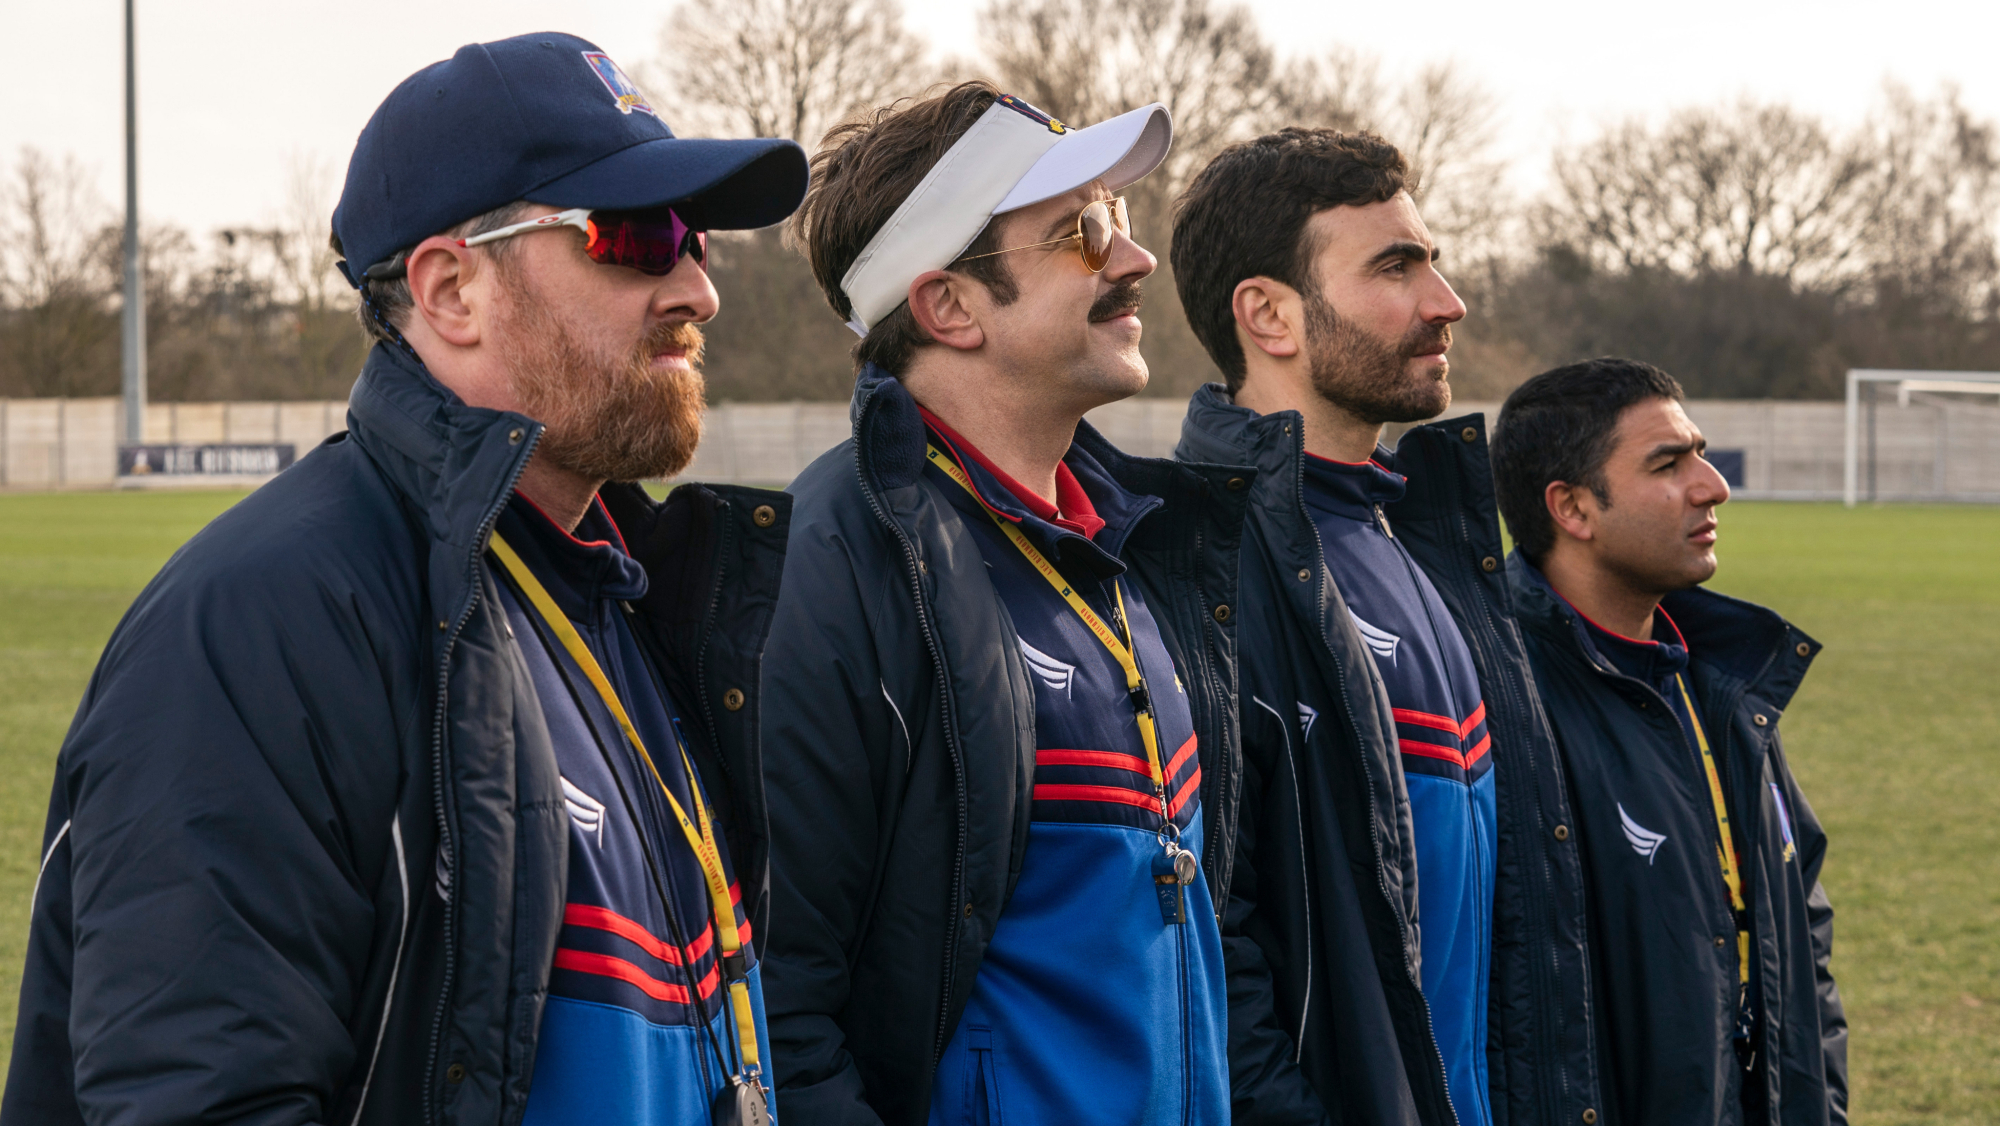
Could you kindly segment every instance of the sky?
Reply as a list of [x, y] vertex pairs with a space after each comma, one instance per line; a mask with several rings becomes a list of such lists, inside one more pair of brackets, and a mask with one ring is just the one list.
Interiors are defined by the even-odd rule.
[[[1538, 181], [1555, 144], [1588, 137], [1604, 123], [1743, 96], [1780, 100], [1844, 124], [1860, 120], [1888, 78], [1927, 93], [1954, 82], [1977, 113], [2000, 119], [2000, 67], [1991, 60], [2000, 11], [1980, 3], [1909, 0], [1892, 6], [1829, 0], [1811, 6], [1774, 0], [1682, 0], [1674, 5], [1534, 0], [1359, 5], [1321, 0], [1259, 0], [1251, 5], [1261, 28], [1284, 51], [1314, 54], [1338, 43], [1378, 56], [1386, 76], [1443, 60], [1487, 90], [1499, 111], [1495, 153], [1512, 161], [1517, 179]], [[339, 4], [258, 0], [138, 1], [141, 215], [199, 231], [276, 219], [293, 166], [314, 160], [336, 178], [370, 112], [400, 79], [468, 42], [557, 27], [590, 38], [627, 66], [655, 53], [671, 0], [571, 0], [561, 5], [511, 0], [348, 0]], [[122, 3], [114, 0], [15, 5], [0, 47], [0, 174], [25, 146], [76, 158], [94, 175], [107, 204], [122, 202]], [[931, 40], [940, 56], [978, 54], [972, 4], [902, 0], [910, 26]]]

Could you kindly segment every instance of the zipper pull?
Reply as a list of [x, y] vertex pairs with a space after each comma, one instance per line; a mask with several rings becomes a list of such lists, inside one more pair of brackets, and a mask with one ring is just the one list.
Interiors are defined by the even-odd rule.
[[1372, 506], [1378, 524], [1386, 537], [1391, 539], [1395, 538], [1382, 505], [1378, 502]]

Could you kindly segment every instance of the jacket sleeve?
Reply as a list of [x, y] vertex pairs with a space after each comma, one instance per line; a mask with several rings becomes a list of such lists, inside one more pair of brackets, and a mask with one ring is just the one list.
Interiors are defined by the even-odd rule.
[[859, 943], [877, 880], [879, 790], [892, 748], [908, 755], [908, 732], [883, 680], [858, 575], [844, 550], [795, 529], [764, 661], [765, 729], [763, 752], [770, 825], [772, 898], [770, 934], [762, 958], [778, 1111], [788, 1126], [880, 1126], [839, 1022], [852, 990], [849, 954]]
[[1806, 905], [1812, 950], [1815, 987], [1827, 1090], [1829, 1122], [1842, 1126], [1846, 1125], [1848, 1100], [1847, 1027], [1843, 1003], [1830, 970], [1833, 910], [1819, 877], [1827, 849], [1826, 835], [1782, 756], [1777, 763], [1783, 773], [1784, 787], [1794, 816], [1800, 850], [1801, 876], [1810, 890]]
[[1317, 1126], [1328, 1121], [1326, 1110], [1295, 1060], [1296, 1045], [1292, 1035], [1280, 1027], [1271, 965], [1253, 932], [1269, 928], [1256, 922], [1258, 833], [1269, 797], [1269, 779], [1289, 752], [1290, 727], [1248, 688], [1254, 682], [1246, 676], [1242, 710], [1243, 781], [1233, 873], [1221, 934], [1228, 988], [1228, 1045], [1232, 1098], [1232, 1122], [1241, 1126]]
[[382, 874], [400, 764], [400, 737], [386, 685], [413, 670], [385, 668], [352, 606], [268, 566], [216, 567], [210, 551], [206, 579], [186, 559], [142, 598], [113, 636], [61, 752], [54, 786], [70, 819], [61, 873], [53, 856], [41, 897], [59, 917], [36, 921], [59, 957], [73, 958], [67, 1029], [78, 1107], [94, 1123], [208, 1122], [286, 1126], [323, 1121], [354, 1070], [359, 1052], [350, 1024], [371, 956], [377, 912], [371, 889]]

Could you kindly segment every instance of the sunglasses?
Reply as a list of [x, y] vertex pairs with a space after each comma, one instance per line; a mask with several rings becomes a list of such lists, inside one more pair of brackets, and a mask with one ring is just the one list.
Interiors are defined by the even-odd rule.
[[1115, 236], [1121, 234], [1129, 237], [1130, 229], [1126, 200], [1119, 198], [1095, 201], [1084, 207], [1077, 217], [1075, 233], [1060, 238], [958, 259], [964, 261], [1076, 241], [1086, 267], [1092, 273], [1101, 272], [1108, 264]]
[[707, 263], [706, 232], [690, 226], [671, 208], [661, 207], [635, 211], [572, 209], [459, 240], [460, 247], [471, 247], [500, 240], [533, 230], [572, 226], [586, 234], [585, 253], [598, 264], [630, 267], [651, 276], [667, 276], [683, 257], [691, 257], [705, 272]]

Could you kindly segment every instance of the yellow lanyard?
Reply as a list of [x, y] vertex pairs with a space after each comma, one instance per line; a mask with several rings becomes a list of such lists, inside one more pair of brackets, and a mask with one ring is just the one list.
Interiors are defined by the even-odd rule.
[[[1131, 693], [1163, 821], [1168, 824], [1164, 778], [1155, 718], [1146, 686], [1131, 648], [1099, 617], [1013, 523], [986, 506], [958, 463], [927, 443], [927, 459], [984, 507], [1004, 534], [1039, 573], [1055, 589], [1122, 668]], [[1129, 617], [1125, 613], [1120, 583], [1112, 582], [1119, 618], [1130, 635]]]
[[1741, 983], [1748, 984], [1749, 931], [1742, 925], [1746, 909], [1739, 866], [1718, 769], [1684, 678], [1677, 674], [1676, 681], [1685, 704], [1703, 761], [1718, 831], [1717, 855], [1738, 923], [1737, 932]]
[[[735, 910], [698, 778], [684, 747], [679, 748], [696, 815], [692, 820], [663, 780], [653, 760], [602, 669], [569, 620], [519, 556], [496, 532], [490, 541], [494, 551], [575, 662], [581, 668], [660, 787], [701, 866], [714, 909], [716, 930], [726, 963], [733, 962], [741, 947]], [[725, 972], [729, 999], [737, 1027], [743, 1063], [753, 1072], [760, 1068], [754, 1017], [746, 980], [730, 980]], [[699, 1001], [699, 989], [690, 988], [691, 1001]], [[690, 986], [694, 985], [690, 960]]]

